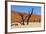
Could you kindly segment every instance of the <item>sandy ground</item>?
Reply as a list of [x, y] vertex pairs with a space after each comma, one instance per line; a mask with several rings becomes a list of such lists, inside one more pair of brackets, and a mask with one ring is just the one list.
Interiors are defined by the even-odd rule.
[[37, 22], [33, 23], [29, 23], [29, 24], [28, 26], [25, 22], [25, 25], [20, 25], [22, 24], [16, 25], [18, 26], [13, 25], [12, 28], [28, 28], [32, 27], [30, 28], [40, 27], [41, 25], [41, 23], [35, 23]]

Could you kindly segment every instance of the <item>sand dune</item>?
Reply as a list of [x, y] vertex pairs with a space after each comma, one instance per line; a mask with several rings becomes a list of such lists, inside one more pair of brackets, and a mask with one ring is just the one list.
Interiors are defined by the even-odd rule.
[[[13, 11], [11, 13], [11, 21], [12, 23], [17, 22], [21, 22], [22, 20], [20, 14], [20, 13], [17, 12]], [[32, 14], [32, 15], [29, 20], [29, 22], [41, 22], [41, 16], [39, 15]], [[23, 14], [23, 18], [24, 18], [29, 15], [25, 13], [22, 13], [21, 14]], [[25, 23], [26, 22], [28, 17], [25, 19]]]

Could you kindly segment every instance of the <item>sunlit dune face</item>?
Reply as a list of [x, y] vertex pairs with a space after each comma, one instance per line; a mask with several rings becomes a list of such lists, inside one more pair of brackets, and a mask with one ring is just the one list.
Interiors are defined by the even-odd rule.
[[[12, 23], [17, 22], [21, 22], [22, 21], [22, 17], [17, 13], [11, 13], [11, 19]], [[40, 21], [41, 23], [41, 16], [37, 15], [34, 15], [34, 14], [30, 17], [29, 22], [39, 22]], [[23, 14], [23, 18], [26, 23], [29, 16], [27, 14]], [[26, 15], [27, 17], [25, 20]]]
[[13, 23], [17, 21], [17, 22], [21, 20], [21, 16], [18, 15], [20, 14], [16, 14], [12, 13], [11, 15], [11, 19]]

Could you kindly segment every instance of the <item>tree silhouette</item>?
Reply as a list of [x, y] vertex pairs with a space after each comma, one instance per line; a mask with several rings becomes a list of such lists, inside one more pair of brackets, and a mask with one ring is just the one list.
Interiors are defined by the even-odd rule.
[[[33, 14], [33, 8], [32, 8], [31, 14], [30, 11], [28, 11], [28, 16], [25, 17], [25, 19], [24, 19], [24, 14], [21, 13], [18, 14], [21, 16], [22, 21], [19, 23], [23, 25], [26, 25], [24, 24], [25, 19], [27, 19], [27, 25], [29, 24], [29, 20], [31, 16]], [[28, 17], [28, 19], [27, 18]], [[21, 23], [22, 22], [22, 23]]]
[[19, 13], [19, 14], [21, 17], [23, 23], [20, 24], [24, 25], [23, 14]]
[[[23, 25], [25, 25], [24, 22], [27, 17], [27, 15], [24, 20], [24, 15], [21, 13], [18, 14], [21, 16], [22, 21], [20, 23]], [[21, 23], [22, 22], [24, 23]]]
[[31, 16], [33, 13], [33, 9], [32, 7], [32, 10], [31, 14], [29, 10], [28, 13], [27, 25], [29, 24], [29, 20]]

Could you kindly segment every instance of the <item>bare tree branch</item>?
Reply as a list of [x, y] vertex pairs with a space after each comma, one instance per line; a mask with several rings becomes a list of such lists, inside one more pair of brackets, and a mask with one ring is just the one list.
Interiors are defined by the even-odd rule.
[[24, 15], [20, 13], [19, 14], [21, 17], [23, 23], [20, 24], [24, 25], [24, 21], [23, 17]]
[[[27, 17], [27, 15], [24, 20], [24, 15], [20, 13], [19, 14], [21, 17], [22, 21], [20, 22], [23, 26], [24, 24], [25, 26], [24, 21], [25, 21]], [[22, 24], [21, 22], [22, 22], [23, 22]]]
[[29, 20], [30, 18], [33, 13], [33, 9], [32, 7], [32, 12], [30, 14], [30, 11], [28, 11], [29, 15], [28, 14], [27, 24], [28, 26]]

